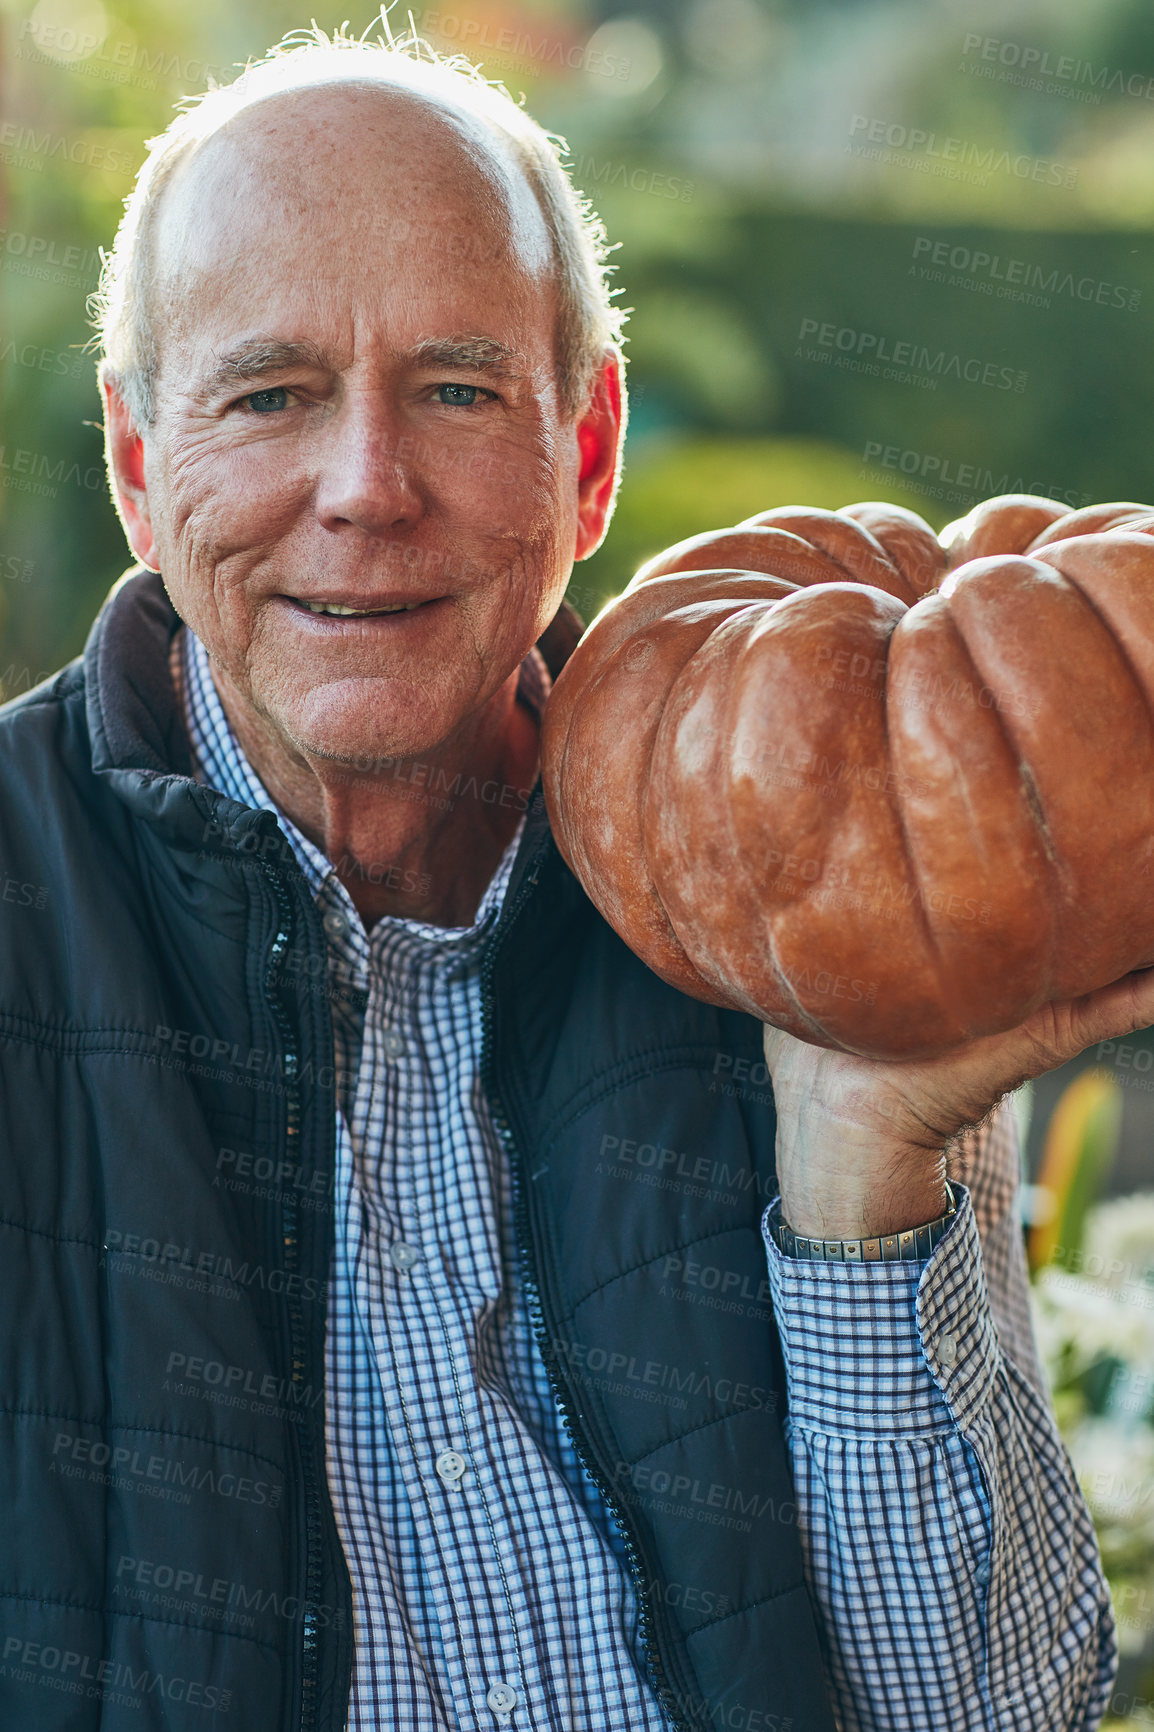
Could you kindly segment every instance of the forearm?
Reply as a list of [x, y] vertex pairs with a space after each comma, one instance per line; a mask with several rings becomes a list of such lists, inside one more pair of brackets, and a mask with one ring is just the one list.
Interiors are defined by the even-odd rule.
[[908, 1732], [910, 1726], [1084, 1732], [1097, 1725], [1114, 1672], [1113, 1625], [1090, 1519], [1044, 1400], [1003, 1356], [994, 1331], [968, 1192], [961, 1191], [957, 1223], [925, 1266], [792, 1264], [770, 1245], [770, 1275], [790, 1386], [789, 1438], [807, 1566], [821, 1620], [831, 1687], [846, 1732]]

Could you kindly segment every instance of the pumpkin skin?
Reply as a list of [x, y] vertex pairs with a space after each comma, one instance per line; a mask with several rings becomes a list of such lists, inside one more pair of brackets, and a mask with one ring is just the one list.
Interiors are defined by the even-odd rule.
[[682, 543], [651, 560], [594, 622], [558, 678], [544, 716], [541, 769], [557, 845], [595, 904], [629, 946], [665, 980], [699, 999], [749, 1012], [813, 1043], [881, 1059], [926, 1058], [1018, 1024], [1043, 1003], [1089, 991], [1154, 958], [1154, 510], [1127, 502], [1071, 512], [1056, 502], [1018, 495], [987, 501], [938, 537], [913, 513], [872, 501], [833, 512], [785, 507]]

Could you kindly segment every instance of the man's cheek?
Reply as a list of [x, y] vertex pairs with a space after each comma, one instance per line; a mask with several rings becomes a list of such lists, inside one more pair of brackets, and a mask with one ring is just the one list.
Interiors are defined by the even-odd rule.
[[166, 579], [173, 564], [202, 582], [207, 571], [220, 574], [213, 581], [234, 588], [244, 583], [253, 567], [287, 541], [299, 527], [308, 492], [283, 473], [273, 476], [244, 456], [222, 464], [220, 453], [211, 447], [183, 452], [170, 465], [158, 488], [149, 485], [150, 505], [159, 494], [159, 511], [153, 511], [157, 538], [167, 556]]

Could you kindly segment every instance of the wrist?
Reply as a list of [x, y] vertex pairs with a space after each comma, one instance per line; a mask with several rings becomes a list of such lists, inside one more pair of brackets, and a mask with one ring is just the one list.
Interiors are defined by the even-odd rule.
[[809, 1236], [795, 1233], [784, 1219], [779, 1200], [766, 1212], [763, 1225], [767, 1234], [790, 1261], [838, 1262], [848, 1264], [925, 1262], [953, 1225], [957, 1210], [957, 1201], [948, 1182], [945, 1186], [947, 1205], [940, 1215], [904, 1230], [875, 1235]]
[[779, 1139], [777, 1160], [782, 1219], [794, 1233], [804, 1237], [862, 1239], [900, 1233], [937, 1219], [948, 1210], [945, 1150], [880, 1140], [848, 1126], [830, 1127], [817, 1148], [808, 1136], [804, 1146]]
[[854, 1239], [898, 1234], [921, 1226], [945, 1213], [950, 1206], [943, 1176], [939, 1180], [927, 1183], [920, 1182], [879, 1195], [829, 1191], [817, 1197], [807, 1194], [801, 1197], [782, 1188], [782, 1219], [796, 1235], [827, 1239], [839, 1238]]

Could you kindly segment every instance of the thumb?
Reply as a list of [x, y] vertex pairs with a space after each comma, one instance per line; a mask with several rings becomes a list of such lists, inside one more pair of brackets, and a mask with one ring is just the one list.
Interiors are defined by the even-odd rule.
[[1094, 1043], [1112, 1039], [1154, 1025], [1154, 966], [1130, 972], [1111, 984], [1075, 998], [1054, 1001], [1039, 1008], [1019, 1029], [1031, 1067], [1025, 1075], [1032, 1076], [1066, 1062]]

